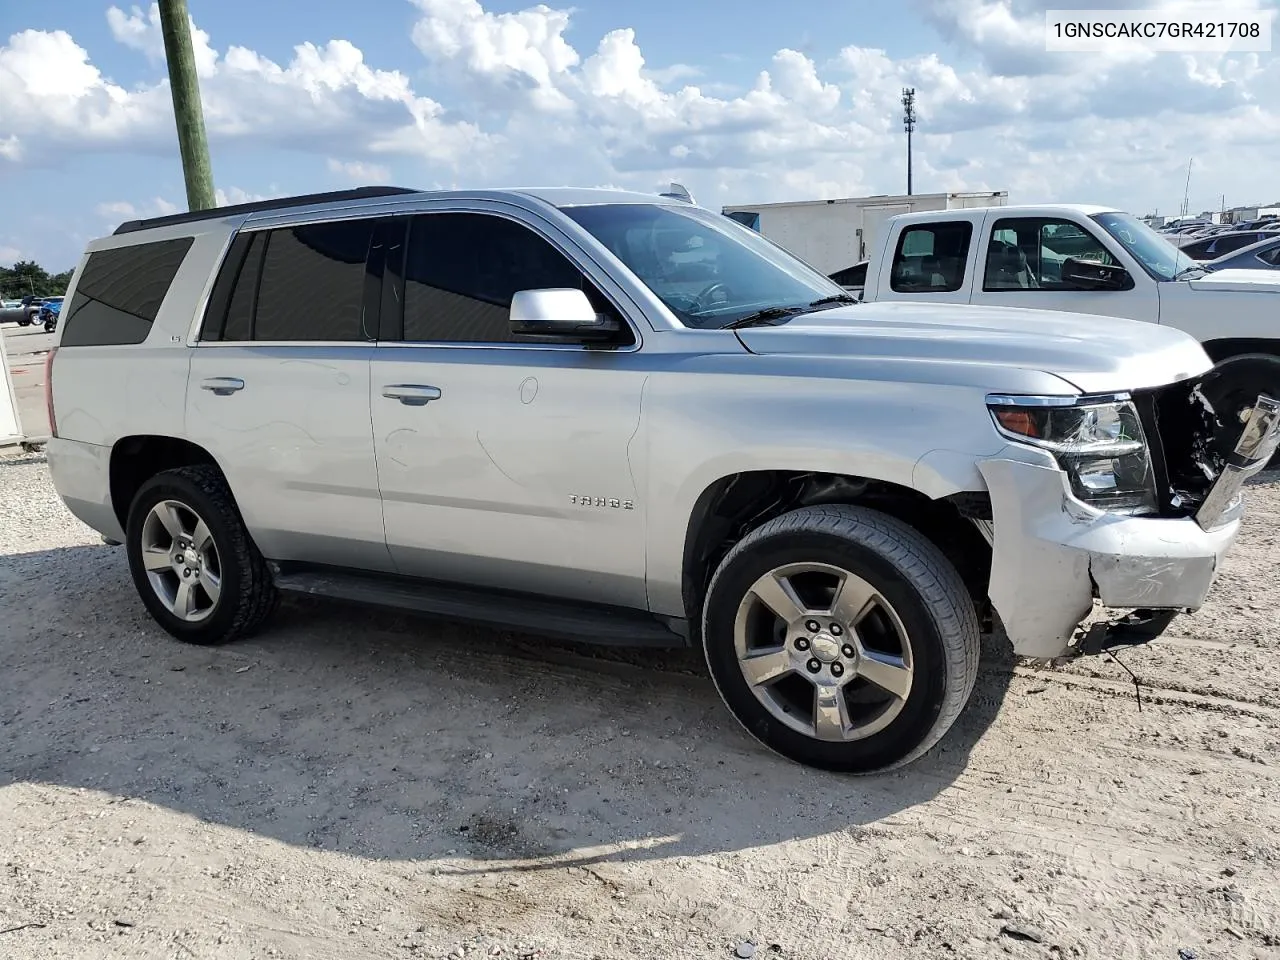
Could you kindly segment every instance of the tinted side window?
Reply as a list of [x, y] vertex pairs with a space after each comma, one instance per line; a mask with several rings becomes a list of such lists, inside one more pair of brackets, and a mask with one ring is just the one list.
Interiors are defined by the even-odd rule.
[[1258, 260], [1272, 266], [1280, 266], [1280, 247], [1274, 247], [1256, 255]]
[[925, 292], [950, 292], [960, 289], [963, 284], [973, 225], [967, 221], [912, 225], [902, 231], [891, 268], [890, 286], [893, 291], [906, 293]]
[[96, 252], [90, 255], [76, 286], [75, 295], [65, 315], [61, 346], [136, 344], [144, 341], [178, 270], [193, 242], [192, 237], [141, 244]]
[[405, 268], [404, 321], [403, 338], [409, 341], [516, 342], [507, 322], [512, 296], [519, 290], [568, 287], [589, 290], [583, 275], [563, 254], [527, 227], [499, 216], [468, 213], [423, 214], [412, 218]]
[[1060, 277], [1062, 262], [1069, 258], [1114, 265], [1114, 259], [1104, 246], [1092, 235], [1073, 222], [1043, 218], [1003, 218], [993, 225], [985, 261], [983, 291], [1046, 289], [1066, 289]]
[[[206, 341], [223, 339], [229, 303], [234, 294], [237, 281], [250, 246], [258, 236], [254, 234], [239, 234], [233, 241], [225, 257], [213, 286], [200, 332], [200, 339]], [[242, 337], [233, 337], [230, 339], [245, 339]]]
[[1246, 234], [1242, 235], [1230, 235], [1220, 238], [1215, 245], [1213, 252], [1215, 256], [1221, 256], [1252, 244], [1265, 237], [1256, 234]]
[[[359, 341], [373, 338], [374, 330], [366, 338], [362, 321], [365, 266], [373, 225], [371, 219], [305, 225], [269, 231], [257, 291], [252, 339], [272, 341]], [[243, 307], [241, 283], [230, 305], [234, 308]]]

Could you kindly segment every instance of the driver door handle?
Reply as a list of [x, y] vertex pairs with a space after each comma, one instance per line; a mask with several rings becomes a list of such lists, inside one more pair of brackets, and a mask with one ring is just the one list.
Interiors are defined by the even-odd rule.
[[389, 399], [395, 399], [405, 405], [420, 406], [441, 397], [442, 393], [439, 387], [417, 384], [393, 384], [382, 387], [382, 396]]
[[218, 396], [225, 396], [243, 389], [245, 385], [243, 379], [232, 377], [215, 377], [202, 380], [200, 385], [202, 389], [210, 391]]

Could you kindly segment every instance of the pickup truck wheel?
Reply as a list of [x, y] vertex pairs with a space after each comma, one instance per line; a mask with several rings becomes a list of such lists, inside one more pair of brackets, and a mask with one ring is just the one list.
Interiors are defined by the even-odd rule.
[[162, 627], [179, 640], [208, 646], [233, 640], [258, 628], [273, 611], [279, 598], [266, 564], [247, 532], [225, 480], [216, 468], [199, 464], [161, 472], [144, 483], [133, 500], [127, 523], [127, 553], [134, 583], [147, 609]]
[[958, 572], [932, 543], [906, 524], [875, 510], [849, 505], [823, 505], [795, 510], [768, 522], [744, 537], [728, 554], [714, 574], [704, 603], [703, 642], [709, 670], [725, 703], [750, 734], [785, 757], [812, 766], [846, 773], [869, 773], [905, 764], [926, 753], [951, 727], [973, 691], [979, 656], [979, 627], [974, 604]]

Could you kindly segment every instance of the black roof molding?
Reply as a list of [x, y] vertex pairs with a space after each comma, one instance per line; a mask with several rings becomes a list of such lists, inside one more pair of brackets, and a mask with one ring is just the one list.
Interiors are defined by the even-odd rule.
[[113, 235], [120, 235], [158, 227], [216, 219], [234, 215], [336, 202], [360, 200], [422, 192], [413, 188], [390, 186], [366, 186], [346, 190], [277, 198], [212, 208], [145, 219], [127, 221], [121, 224], [113, 231]]

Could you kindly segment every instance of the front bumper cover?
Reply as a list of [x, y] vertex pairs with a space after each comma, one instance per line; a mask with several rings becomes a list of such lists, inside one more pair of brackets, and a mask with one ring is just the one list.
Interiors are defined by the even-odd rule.
[[1072, 497], [1066, 477], [1047, 451], [1012, 443], [1002, 454], [977, 464], [988, 486], [993, 518], [984, 528], [993, 549], [989, 596], [1018, 655], [1051, 659], [1068, 653], [1082, 623], [1092, 612], [1096, 598], [1105, 608], [1194, 611], [1202, 605], [1223, 558], [1238, 533], [1242, 483], [1262, 468], [1280, 444], [1280, 405], [1265, 396], [1259, 400], [1231, 459], [1193, 519], [1135, 517], [1101, 512]]

